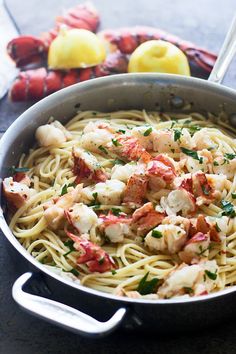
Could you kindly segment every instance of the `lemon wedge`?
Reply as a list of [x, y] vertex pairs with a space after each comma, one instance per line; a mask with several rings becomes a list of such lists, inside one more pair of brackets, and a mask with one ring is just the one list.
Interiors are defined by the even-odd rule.
[[189, 64], [187, 58], [183, 52], [179, 48], [172, 44], [168, 42], [160, 40], [151, 40], [141, 44], [132, 54], [130, 58], [128, 68], [128, 72], [132, 73], [135, 72], [150, 72], [169, 73], [190, 76], [190, 71]]
[[62, 27], [60, 31], [58, 36], [53, 40], [49, 48], [48, 59], [48, 67], [54, 69], [84, 68], [94, 66], [100, 64], [105, 58], [106, 54], [105, 49], [101, 41], [94, 33], [87, 30], [81, 29], [68, 29]]

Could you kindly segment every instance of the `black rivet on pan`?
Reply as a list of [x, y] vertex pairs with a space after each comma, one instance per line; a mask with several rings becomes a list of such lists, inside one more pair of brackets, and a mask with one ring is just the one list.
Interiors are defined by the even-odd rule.
[[171, 96], [170, 103], [173, 108], [182, 108], [184, 106], [184, 102], [183, 98], [182, 98], [178, 96], [173, 96], [172, 98]]
[[232, 113], [229, 117], [229, 121], [235, 128], [236, 126], [236, 113]]

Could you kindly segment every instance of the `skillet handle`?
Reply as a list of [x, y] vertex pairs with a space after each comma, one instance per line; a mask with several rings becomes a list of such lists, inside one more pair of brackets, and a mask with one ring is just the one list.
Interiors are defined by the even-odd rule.
[[26, 293], [23, 289], [27, 282], [32, 278], [33, 274], [28, 272], [19, 277], [15, 282], [12, 289], [12, 295], [15, 301], [25, 310], [54, 324], [81, 335], [95, 337], [99, 337], [104, 336], [113, 331], [120, 325], [127, 311], [125, 308], [121, 308], [106, 322], [100, 322], [93, 318], [73, 308], [58, 302], [42, 297]]
[[231, 63], [236, 51], [236, 15], [235, 15], [228, 31], [226, 37], [222, 46], [216, 62], [208, 79], [208, 81], [219, 83], [222, 81], [230, 63]]

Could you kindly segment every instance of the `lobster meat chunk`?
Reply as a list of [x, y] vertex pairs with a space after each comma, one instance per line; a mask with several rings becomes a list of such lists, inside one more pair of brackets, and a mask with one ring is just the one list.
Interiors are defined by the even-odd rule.
[[116, 267], [114, 260], [99, 246], [87, 240], [75, 235], [67, 230], [67, 234], [74, 242], [74, 248], [80, 252], [81, 252], [81, 254], [77, 259], [77, 263], [80, 264], [85, 264], [87, 265], [90, 272], [96, 272], [103, 273], [112, 269], [115, 269]]
[[117, 216], [115, 215], [111, 212], [110, 212], [106, 215], [101, 215], [100, 214], [99, 219], [101, 222], [100, 229], [110, 241], [114, 243], [123, 242], [124, 238], [124, 236], [128, 234], [129, 232], [129, 226], [132, 220], [132, 218], [127, 217], [126, 213], [121, 213]]
[[137, 26], [125, 28], [105, 30], [99, 33], [100, 37], [104, 40], [107, 46], [111, 52], [114, 51], [119, 50], [123, 53], [128, 55], [132, 53], [140, 44], [145, 42], [149, 40], [162, 40], [167, 41], [175, 45], [181, 49], [185, 53], [188, 58], [190, 62], [196, 66], [201, 67], [206, 72], [210, 73], [212, 69], [217, 58], [216, 55], [202, 48], [198, 47], [192, 43], [184, 40], [178, 37], [156, 28], [148, 27]]
[[69, 28], [77, 28], [86, 29], [95, 32], [97, 29], [99, 22], [99, 16], [95, 8], [91, 4], [85, 3], [87, 4], [80, 4], [70, 9], [62, 16], [57, 17], [55, 23], [55, 27], [51, 30], [42, 34], [39, 38], [32, 36], [20, 36], [11, 40], [7, 46], [7, 51], [9, 55], [15, 62], [17, 67], [22, 67], [30, 63], [38, 63], [45, 59], [46, 57], [49, 46], [54, 38], [57, 36], [61, 25], [65, 25]]

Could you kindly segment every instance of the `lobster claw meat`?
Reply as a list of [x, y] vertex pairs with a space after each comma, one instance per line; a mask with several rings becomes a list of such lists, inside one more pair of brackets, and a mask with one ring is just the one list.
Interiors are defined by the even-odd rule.
[[73, 234], [72, 232], [66, 231], [67, 235], [74, 241], [74, 248], [80, 252], [81, 252], [81, 254], [77, 259], [77, 263], [80, 264], [85, 264], [87, 265], [90, 272], [97, 272], [102, 273], [110, 270], [116, 268], [115, 262], [113, 260], [101, 247], [91, 242]]

